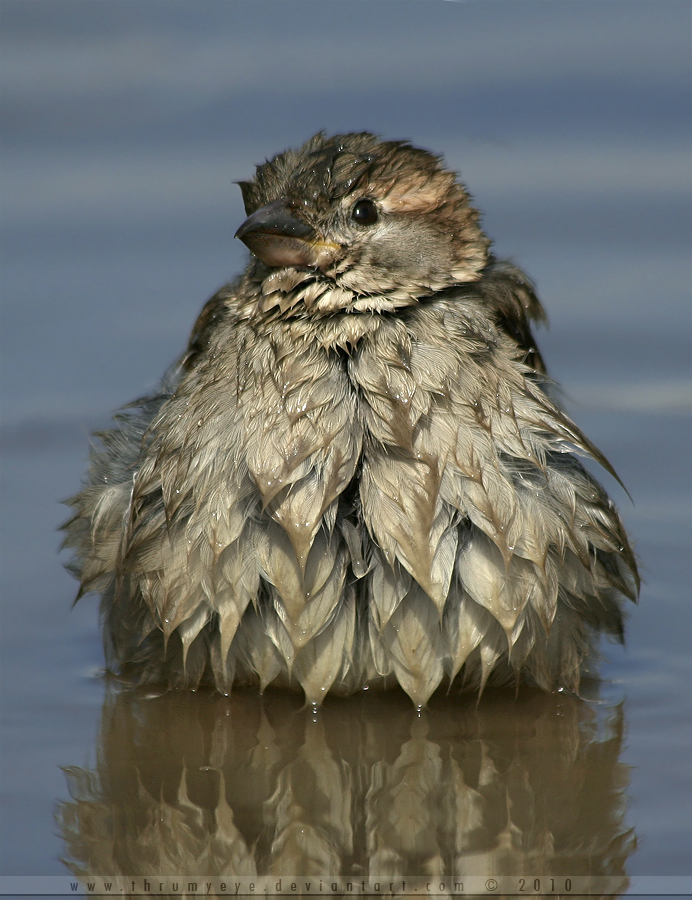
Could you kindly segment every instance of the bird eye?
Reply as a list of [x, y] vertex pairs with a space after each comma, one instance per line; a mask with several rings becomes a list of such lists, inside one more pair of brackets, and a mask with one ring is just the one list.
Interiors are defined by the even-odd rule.
[[351, 218], [360, 225], [372, 225], [376, 223], [378, 219], [378, 211], [374, 202], [366, 197], [356, 202], [352, 209]]

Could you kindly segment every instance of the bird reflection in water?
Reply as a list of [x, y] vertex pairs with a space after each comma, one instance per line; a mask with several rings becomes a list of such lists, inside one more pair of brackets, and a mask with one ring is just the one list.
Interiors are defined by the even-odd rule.
[[624, 819], [628, 768], [619, 761], [623, 740], [623, 708], [592, 705], [576, 697], [524, 689], [519, 693], [489, 690], [480, 702], [463, 697], [435, 697], [429, 708], [417, 714], [404, 693], [366, 694], [348, 701], [330, 697], [316, 714], [291, 694], [269, 691], [262, 697], [240, 690], [227, 697], [211, 693], [169, 692], [156, 698], [135, 692], [109, 692], [104, 708], [95, 769], [72, 767], [66, 770], [70, 799], [57, 808], [67, 865], [75, 875], [168, 875], [172, 873], [241, 876], [287, 874], [360, 876], [516, 874], [617, 877], [620, 893], [628, 888], [624, 865], [636, 842]]

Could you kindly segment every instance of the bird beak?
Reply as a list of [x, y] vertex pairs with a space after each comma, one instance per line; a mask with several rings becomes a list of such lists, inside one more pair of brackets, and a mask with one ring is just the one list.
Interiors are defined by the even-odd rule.
[[323, 268], [333, 262], [341, 248], [338, 244], [324, 239], [311, 227], [294, 215], [292, 205], [289, 201], [282, 199], [273, 202], [251, 214], [236, 232], [235, 237], [243, 241], [249, 249], [267, 265], [271, 267], [294, 266], [316, 268]]

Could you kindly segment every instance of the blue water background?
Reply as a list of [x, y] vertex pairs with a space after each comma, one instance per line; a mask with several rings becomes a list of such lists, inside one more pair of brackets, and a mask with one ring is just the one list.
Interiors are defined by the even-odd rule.
[[514, 258], [536, 282], [552, 323], [538, 338], [552, 375], [564, 386], [569, 412], [612, 462], [635, 502], [605, 476], [635, 542], [645, 580], [640, 603], [630, 616], [627, 647], [608, 647], [605, 697], [624, 698], [628, 731], [623, 759], [631, 768], [627, 816], [639, 839], [628, 868], [638, 874], [683, 874], [692, 870], [691, 710], [691, 443], [690, 410], [692, 220], [690, 198], [691, 4], [674, 0], [627, 2], [500, 0], [493, 2], [197, 2], [160, 0], [2, 0], [2, 88], [1, 226], [2, 230], [2, 531], [1, 556], [2, 788], [0, 870], [7, 874], [63, 873], [53, 808], [67, 794], [60, 766], [91, 764], [104, 687], [94, 674], [102, 664], [95, 601], [86, 599], [70, 612], [75, 586], [59, 560], [57, 527], [67, 512], [58, 502], [76, 491], [86, 465], [89, 430], [107, 423], [109, 411], [150, 389], [181, 350], [195, 316], [205, 299], [244, 266], [245, 250], [232, 236], [244, 216], [236, 180], [248, 177], [256, 163], [318, 131], [371, 130], [388, 138], [408, 138], [443, 155], [469, 186], [498, 255]]

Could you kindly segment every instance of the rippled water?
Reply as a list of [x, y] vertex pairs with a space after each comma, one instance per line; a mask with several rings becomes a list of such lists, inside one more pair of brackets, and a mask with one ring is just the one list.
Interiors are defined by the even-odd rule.
[[[606, 3], [302, 3], [3, 2], [4, 37], [2, 396], [2, 797], [0, 875], [49, 875], [80, 871], [130, 875], [170, 871], [262, 873], [546, 874], [612, 876], [612, 891], [627, 892], [630, 877], [691, 873], [690, 370], [689, 5], [672, 2]], [[469, 184], [500, 255], [510, 255], [535, 278], [552, 323], [539, 342], [572, 416], [612, 461], [635, 503], [607, 479], [636, 545], [645, 581], [639, 606], [631, 611], [626, 648], [606, 645], [601, 682], [586, 698], [488, 692], [482, 699], [436, 696], [420, 717], [400, 694], [329, 701], [315, 716], [291, 695], [127, 694], [104, 682], [95, 600], [84, 599], [70, 612], [75, 586], [58, 557], [57, 527], [67, 513], [57, 502], [75, 492], [86, 463], [89, 430], [105, 424], [110, 410], [149, 389], [181, 349], [203, 300], [243, 266], [243, 252], [231, 239], [244, 214], [233, 181], [250, 175], [254, 164], [321, 128], [331, 131], [367, 128], [441, 151]]]

